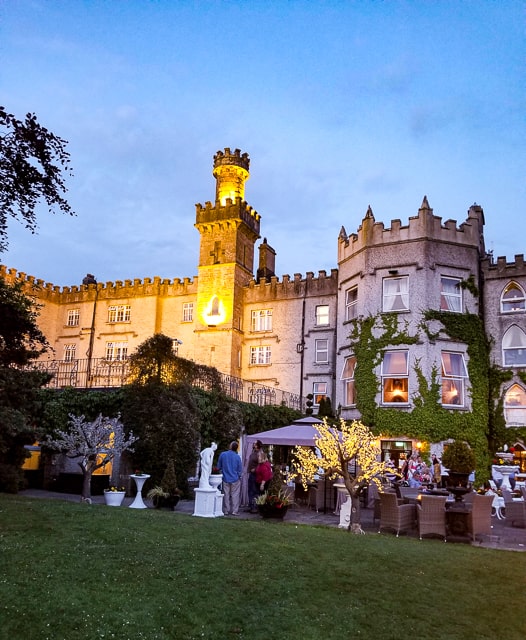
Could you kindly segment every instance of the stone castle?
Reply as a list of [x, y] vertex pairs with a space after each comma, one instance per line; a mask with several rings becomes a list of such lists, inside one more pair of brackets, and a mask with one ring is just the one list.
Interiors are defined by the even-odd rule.
[[[24, 280], [27, 290], [41, 305], [39, 324], [55, 353], [40, 364], [56, 373], [53, 384], [97, 387], [108, 383], [108, 370], [113, 375], [139, 344], [157, 332], [171, 336], [180, 356], [215, 368], [232, 379], [241, 379], [259, 390], [256, 402], [283, 402], [284, 394], [297, 398], [302, 409], [310, 393], [315, 409], [325, 397], [344, 419], [360, 417], [355, 405], [354, 373], [358, 363], [349, 337], [357, 319], [394, 314], [410, 335], [416, 335], [425, 309], [480, 316], [492, 342], [491, 361], [512, 372], [501, 390], [507, 426], [526, 426], [526, 386], [518, 373], [526, 368], [526, 268], [521, 254], [511, 263], [502, 258], [495, 260], [484, 248], [484, 210], [475, 203], [468, 210], [466, 220], [460, 223], [435, 216], [425, 196], [417, 214], [405, 223], [393, 219], [388, 227], [376, 221], [370, 207], [357, 230], [349, 235], [342, 225], [338, 238], [337, 267], [328, 272], [275, 276], [275, 252], [265, 237], [255, 253], [261, 225], [260, 215], [245, 202], [245, 184], [249, 176], [249, 155], [228, 148], [215, 154], [212, 169], [216, 182], [215, 202], [196, 205], [196, 227], [200, 235], [198, 277], [171, 280], [158, 277], [102, 283], [87, 275], [82, 285], [62, 288], [0, 266], [0, 275], [9, 281]], [[438, 370], [442, 406], [453, 411], [470, 411], [472, 398], [466, 343], [438, 331], [434, 336], [419, 332], [419, 340], [385, 346], [374, 370], [378, 383], [376, 405], [410, 411], [418, 383], [415, 362], [426, 377]], [[88, 374], [81, 378], [82, 363]]]

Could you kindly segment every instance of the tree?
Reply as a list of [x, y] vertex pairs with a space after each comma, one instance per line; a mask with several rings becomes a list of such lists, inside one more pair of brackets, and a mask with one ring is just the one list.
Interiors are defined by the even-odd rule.
[[387, 473], [394, 473], [387, 463], [378, 461], [380, 451], [376, 438], [366, 425], [358, 421], [354, 421], [349, 424], [340, 418], [339, 428], [329, 426], [325, 417], [323, 423], [314, 425], [319, 434], [315, 438], [315, 447], [296, 447], [293, 451], [296, 461], [292, 476], [300, 479], [306, 489], [308, 482], [312, 482], [321, 468], [330, 480], [339, 476], [343, 479], [345, 486], [351, 497], [351, 514], [349, 528], [353, 533], [363, 533], [360, 521], [360, 493], [371, 481], [380, 486], [380, 478]]
[[39, 201], [43, 198], [52, 212], [56, 207], [64, 213], [75, 215], [64, 196], [67, 191], [62, 173], [63, 169], [71, 174], [70, 157], [65, 148], [67, 142], [39, 124], [35, 115], [28, 112], [23, 121], [19, 120], [0, 106], [0, 252], [8, 248], [7, 231], [8, 217], [24, 221], [27, 228], [34, 234], [37, 227], [35, 210]]
[[55, 438], [48, 437], [46, 443], [50, 448], [62, 451], [67, 457], [75, 459], [79, 458], [78, 462], [83, 474], [83, 483], [81, 500], [87, 500], [91, 498], [91, 478], [94, 471], [111, 462], [119, 456], [126, 450], [133, 451], [131, 447], [138, 439], [130, 432], [126, 438], [123, 424], [119, 418], [110, 418], [100, 415], [92, 422], [86, 421], [84, 416], [78, 416], [70, 415], [70, 431], [58, 431]]
[[32, 300], [23, 293], [22, 283], [9, 284], [0, 277], [0, 490], [17, 493], [22, 481], [21, 467], [26, 457], [25, 445], [33, 444], [37, 438], [36, 420], [40, 413], [40, 403], [37, 393], [40, 387], [48, 381], [50, 376], [46, 373], [24, 369], [49, 347], [36, 322], [37, 314]]

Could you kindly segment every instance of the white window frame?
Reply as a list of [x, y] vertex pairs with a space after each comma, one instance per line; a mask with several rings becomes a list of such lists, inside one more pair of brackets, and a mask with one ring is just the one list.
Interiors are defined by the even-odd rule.
[[507, 427], [522, 427], [526, 426], [526, 390], [520, 385], [515, 383], [508, 389], [504, 395], [504, 415]]
[[340, 378], [343, 383], [343, 401], [344, 406], [353, 406], [356, 404], [355, 389], [355, 381], [354, 381], [356, 366], [356, 357], [352, 355], [345, 358], [344, 364], [342, 369], [341, 378]]
[[250, 347], [250, 365], [258, 366], [267, 365], [271, 364], [271, 345], [261, 345], [259, 346]]
[[256, 332], [272, 331], [272, 319], [273, 313], [272, 309], [260, 309], [256, 310], [251, 310], [251, 331]]
[[328, 382], [314, 382], [313, 385], [313, 406], [318, 407], [322, 398], [328, 398]]
[[76, 360], [76, 351], [77, 345], [75, 344], [65, 344], [64, 347], [64, 351], [63, 358], [65, 362], [72, 362]]
[[441, 367], [442, 377], [441, 396], [442, 406], [453, 408], [464, 407], [466, 398], [466, 382], [468, 375], [463, 352], [442, 351], [441, 356]]
[[76, 308], [78, 309], [69, 309], [67, 315], [67, 319], [66, 324], [68, 327], [72, 327], [79, 326], [80, 318], [80, 309]]
[[384, 353], [381, 366], [382, 394], [382, 403], [392, 405], [409, 404], [409, 393], [408, 389], [409, 375], [408, 362], [409, 364], [409, 354], [408, 350], [391, 350]]
[[356, 285], [346, 290], [345, 295], [345, 321], [349, 321], [355, 319], [357, 316], [358, 290], [358, 286]]
[[315, 339], [315, 363], [321, 363], [325, 364], [329, 362], [329, 339]]
[[329, 305], [316, 305], [315, 312], [315, 320], [316, 326], [328, 326], [330, 323], [329, 309]]
[[129, 322], [131, 317], [131, 305], [113, 305], [108, 307], [108, 323], [114, 323]]
[[503, 366], [508, 367], [522, 367], [526, 366], [526, 334], [518, 325], [513, 324], [506, 331], [502, 339], [502, 358]]
[[409, 289], [408, 284], [409, 280], [409, 276], [400, 276], [396, 277], [383, 278], [383, 289], [382, 308], [383, 312], [392, 312], [409, 311]]
[[440, 310], [444, 311], [461, 313], [463, 306], [462, 296], [461, 279], [449, 276], [441, 276]]
[[[506, 286], [501, 294], [500, 307], [502, 313], [509, 313], [520, 312], [524, 313], [526, 310], [526, 296], [523, 288], [517, 282], [511, 281]], [[517, 292], [517, 295], [507, 295], [512, 292]]]
[[127, 359], [128, 343], [127, 341], [121, 341], [119, 342], [107, 342], [105, 356], [106, 360], [113, 361], [122, 361]]
[[192, 302], [184, 302], [182, 306], [182, 322], [193, 322], [194, 307], [194, 303]]

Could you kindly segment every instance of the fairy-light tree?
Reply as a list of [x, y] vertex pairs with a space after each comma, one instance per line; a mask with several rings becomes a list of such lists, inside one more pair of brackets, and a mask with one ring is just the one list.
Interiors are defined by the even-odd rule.
[[94, 471], [113, 461], [126, 450], [133, 451], [132, 444], [138, 440], [131, 431], [126, 437], [123, 425], [119, 417], [114, 418], [104, 417], [100, 414], [93, 422], [86, 421], [84, 416], [75, 416], [70, 413], [70, 427], [68, 431], [58, 431], [55, 438], [48, 437], [46, 445], [52, 449], [59, 450], [69, 458], [76, 459], [83, 473], [83, 480], [81, 501], [88, 501], [91, 497], [91, 478]]
[[341, 418], [338, 427], [330, 426], [325, 418], [322, 424], [313, 425], [319, 433], [314, 439], [314, 447], [296, 447], [293, 451], [295, 462], [294, 477], [299, 478], [306, 488], [308, 482], [312, 482], [321, 469], [329, 479], [342, 478], [351, 498], [351, 508], [349, 530], [354, 533], [363, 533], [360, 518], [360, 493], [371, 481], [380, 486], [382, 477], [387, 473], [393, 474], [392, 469], [384, 462], [379, 461], [380, 450], [377, 439], [367, 426], [358, 420], [347, 423]]

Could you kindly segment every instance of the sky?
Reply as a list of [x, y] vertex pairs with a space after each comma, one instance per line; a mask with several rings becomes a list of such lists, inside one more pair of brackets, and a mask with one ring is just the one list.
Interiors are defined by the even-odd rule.
[[261, 234], [275, 250], [277, 277], [337, 268], [337, 237], [343, 225], [349, 235], [357, 230], [370, 204], [377, 221], [400, 219], [404, 225], [417, 213], [425, 194], [436, 216], [463, 222], [474, 201], [484, 208], [486, 249], [509, 260], [526, 252], [526, 66], [526, 2], [522, 0], [347, 0], [216, 0], [1, 0], [0, 5], [0, 104], [20, 118], [33, 111], [43, 125], [67, 141], [75, 176], [67, 179], [68, 198], [76, 217], [39, 210], [36, 236], [14, 221], [8, 228], [9, 250], [0, 255], [1, 263], [59, 286], [80, 284], [87, 272], [101, 282], [149, 277], [180, 278], [197, 276], [199, 235], [195, 227], [195, 204], [214, 200], [213, 155], [227, 147], [249, 153], [251, 164], [244, 198], [261, 216]]

